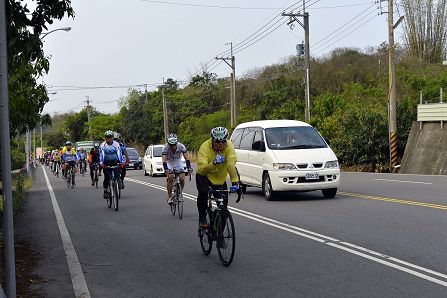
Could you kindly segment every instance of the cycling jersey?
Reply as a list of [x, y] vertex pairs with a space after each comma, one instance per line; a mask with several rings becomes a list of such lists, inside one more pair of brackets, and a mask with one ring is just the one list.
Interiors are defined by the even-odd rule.
[[86, 158], [86, 153], [80, 152], [78, 154], [79, 161], [80, 160], [84, 161]]
[[214, 165], [213, 162], [217, 155], [217, 152], [213, 149], [212, 144], [212, 140], [211, 138], [202, 144], [199, 150], [198, 157], [198, 163], [197, 174], [199, 175], [206, 176], [213, 185], [223, 185], [225, 182], [228, 173], [230, 176], [231, 182], [237, 182], [239, 181], [235, 167], [237, 159], [235, 151], [234, 146], [230, 140], [227, 140], [227, 144], [225, 149], [218, 154], [222, 155], [224, 158], [224, 162], [221, 164]]
[[76, 151], [74, 148], [71, 148], [71, 150], [68, 150], [66, 146], [62, 149], [62, 160], [67, 161], [75, 161], [77, 160], [77, 156]]
[[56, 156], [55, 154], [53, 158], [54, 160], [55, 161], [60, 161], [61, 159], [61, 157], [58, 153]]
[[172, 164], [176, 164], [180, 161], [183, 154], [187, 152], [187, 150], [185, 146], [182, 143], [178, 142], [177, 141], [176, 150], [173, 152], [168, 144], [164, 145], [164, 146], [162, 150], [162, 155], [166, 155], [167, 162]]
[[109, 165], [115, 164], [118, 162], [122, 163], [123, 159], [121, 149], [119, 143], [115, 141], [113, 141], [111, 145], [107, 144], [107, 142], [103, 142], [100, 147], [100, 161], [102, 164]]

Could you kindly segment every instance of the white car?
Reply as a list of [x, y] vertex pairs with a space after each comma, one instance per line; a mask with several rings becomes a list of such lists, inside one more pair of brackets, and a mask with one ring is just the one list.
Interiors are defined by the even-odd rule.
[[236, 165], [241, 179], [243, 190], [248, 186], [262, 187], [266, 200], [273, 200], [282, 191], [303, 191], [322, 190], [324, 197], [329, 198], [334, 197], [340, 184], [340, 171], [338, 159], [327, 143], [311, 125], [303, 122], [292, 120], [267, 120], [249, 122], [238, 125], [231, 136], [231, 140], [234, 145], [238, 160]]
[[[145, 176], [149, 175], [153, 177], [153, 176], [158, 175], [164, 175], [164, 172], [162, 160], [162, 150], [164, 146], [165, 145], [150, 145], [147, 149], [144, 156], [143, 164], [144, 174]], [[182, 155], [182, 163], [185, 169], [186, 169], [186, 163], [184, 158]]]

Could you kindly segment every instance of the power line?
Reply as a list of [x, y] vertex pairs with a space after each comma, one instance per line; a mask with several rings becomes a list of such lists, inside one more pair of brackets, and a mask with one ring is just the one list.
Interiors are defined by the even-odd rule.
[[358, 18], [373, 7], [376, 5], [374, 4], [367, 8], [347, 22], [329, 34], [313, 44], [313, 48], [314, 48], [319, 44], [320, 44], [328, 38], [342, 29]]
[[351, 34], [362, 27], [363, 26], [368, 23], [373, 19], [377, 17], [379, 15], [374, 14], [374, 15], [363, 23], [358, 26], [351, 31], [346, 34], [337, 40], [327, 46], [318, 52], [316, 53], [319, 54], [321, 53], [328, 48], [341, 40], [347, 36]]

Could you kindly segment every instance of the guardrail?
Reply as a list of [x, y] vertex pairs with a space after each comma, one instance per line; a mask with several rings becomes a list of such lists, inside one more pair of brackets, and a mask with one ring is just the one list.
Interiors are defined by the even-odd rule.
[[447, 103], [443, 103], [443, 90], [441, 87], [440, 92], [440, 103], [428, 103], [422, 104], [422, 91], [420, 97], [421, 97], [420, 102], [421, 102], [417, 107], [417, 120], [420, 124], [420, 128], [421, 130], [424, 122], [441, 122], [441, 130], [443, 127], [444, 121], [447, 121]]

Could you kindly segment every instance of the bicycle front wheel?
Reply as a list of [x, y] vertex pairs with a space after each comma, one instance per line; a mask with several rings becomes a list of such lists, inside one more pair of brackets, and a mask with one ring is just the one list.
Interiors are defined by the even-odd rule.
[[235, 232], [234, 223], [231, 214], [227, 209], [222, 209], [217, 214], [217, 246], [219, 258], [221, 262], [224, 266], [229, 266], [232, 262], [234, 257], [235, 249]]
[[182, 219], [183, 213], [183, 199], [182, 188], [180, 184], [179, 184], [177, 188], [176, 199], [177, 203], [178, 215], [179, 219]]
[[119, 197], [118, 185], [116, 181], [114, 181], [112, 182], [113, 194], [112, 198], [113, 202], [114, 210], [117, 211], [118, 211]]
[[177, 185], [175, 185], [173, 186], [172, 195], [172, 203], [170, 204], [171, 212], [172, 215], [175, 216], [177, 207], [177, 193], [178, 193], [177, 189]]
[[107, 200], [107, 204], [108, 208], [111, 208], [112, 204], [113, 191], [114, 191], [112, 186], [111, 188], [111, 183], [112, 183], [110, 180], [109, 185], [109, 190]]
[[66, 176], [67, 189], [68, 188], [70, 188], [71, 184], [71, 172], [69, 171]]
[[203, 229], [199, 227], [199, 232], [198, 230], [199, 236], [199, 238], [201, 246], [202, 251], [204, 255], [208, 256], [210, 253], [212, 249], [212, 239], [210, 223], [209, 216], [207, 216], [208, 225], [209, 227], [205, 229]]

